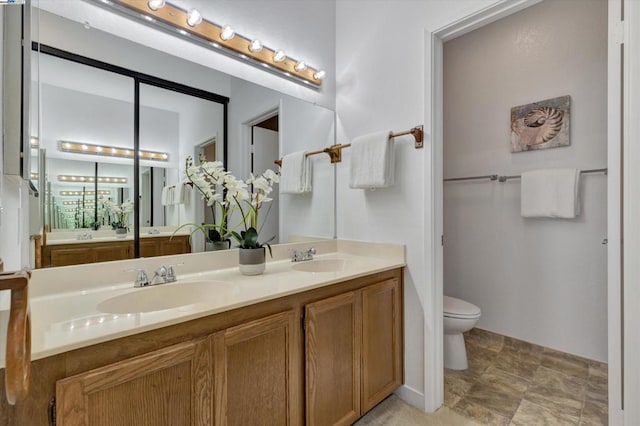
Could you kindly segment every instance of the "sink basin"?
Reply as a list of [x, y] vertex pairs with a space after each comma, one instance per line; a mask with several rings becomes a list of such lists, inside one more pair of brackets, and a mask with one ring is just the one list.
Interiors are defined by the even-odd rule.
[[176, 308], [199, 303], [207, 302], [213, 300], [216, 296], [216, 285], [219, 281], [196, 281], [192, 282], [164, 284], [138, 289], [136, 291], [113, 297], [102, 302], [97, 305], [97, 310], [104, 313], [120, 314], [150, 312]]
[[346, 263], [345, 259], [320, 259], [318, 260], [314, 260], [301, 262], [296, 264], [292, 266], [292, 269], [299, 271], [308, 272], [320, 273], [321, 272], [337, 272], [345, 270]]

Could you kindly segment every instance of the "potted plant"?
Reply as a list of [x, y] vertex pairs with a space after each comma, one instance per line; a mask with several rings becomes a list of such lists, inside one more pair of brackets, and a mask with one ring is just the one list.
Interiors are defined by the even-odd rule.
[[128, 230], [128, 216], [133, 210], [133, 202], [129, 200], [119, 205], [108, 198], [102, 201], [104, 209], [103, 214], [108, 216], [108, 220], [115, 231], [117, 237], [124, 238]]
[[[259, 234], [262, 229], [259, 225], [260, 211], [264, 204], [273, 200], [267, 196], [273, 191], [273, 185], [279, 181], [279, 175], [270, 169], [257, 177], [252, 176], [246, 181], [246, 185], [252, 185], [253, 191], [250, 197], [246, 190], [233, 191], [229, 189], [227, 196], [234, 200], [242, 215], [242, 225], [244, 229], [240, 233], [232, 231], [233, 236], [239, 244], [239, 271], [245, 275], [258, 275], [264, 273], [266, 261], [265, 245], [272, 256], [271, 247], [268, 243], [274, 239], [275, 235], [263, 242], [259, 242]], [[264, 216], [265, 220], [271, 208], [271, 203]]]
[[224, 199], [220, 189], [226, 190], [226, 183], [234, 180], [233, 176], [224, 170], [224, 163], [217, 161], [211, 162], [207, 161], [205, 156], [199, 155], [200, 165], [195, 165], [191, 156], [186, 159], [185, 175], [189, 184], [199, 192], [212, 213], [213, 223], [203, 223], [199, 225], [192, 223], [186, 223], [175, 229], [174, 234], [181, 229], [188, 226], [193, 228], [191, 235], [201, 231], [205, 238], [205, 251], [211, 251], [229, 249], [231, 233], [228, 227], [228, 221], [233, 209], [232, 203]]

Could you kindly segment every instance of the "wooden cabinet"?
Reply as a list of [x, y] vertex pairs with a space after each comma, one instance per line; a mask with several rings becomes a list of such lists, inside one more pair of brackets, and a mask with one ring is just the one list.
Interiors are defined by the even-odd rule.
[[[44, 245], [42, 253], [42, 263], [43, 267], [65, 266], [110, 261], [121, 260], [133, 258], [134, 254], [133, 241], [121, 241], [95, 242], [88, 241], [74, 244]], [[189, 236], [185, 235], [172, 237], [155, 237], [140, 238], [140, 257], [151, 257], [169, 255], [191, 253]]]
[[391, 279], [362, 289], [362, 392], [361, 396], [362, 412], [365, 413], [375, 406], [402, 384], [403, 380], [402, 355], [403, 357], [402, 310], [401, 287], [398, 279]]
[[58, 381], [56, 385], [57, 415], [57, 426], [117, 426], [140, 425], [169, 426], [207, 426], [212, 424], [212, 382], [210, 338], [174, 346], [83, 373]]
[[402, 270], [396, 269], [298, 293], [85, 347], [32, 362], [32, 378], [29, 398], [15, 406], [9, 406], [4, 399], [4, 390], [0, 385], [0, 426], [49, 426], [48, 404], [55, 398], [57, 424], [62, 426], [179, 425], [314, 425], [318, 426], [352, 424], [402, 383]]
[[306, 419], [308, 425], [349, 425], [393, 392], [402, 382], [402, 328], [401, 287], [398, 279], [390, 279], [359, 290], [309, 304], [305, 311], [306, 393]]
[[309, 304], [305, 309], [306, 417], [307, 424], [311, 426], [334, 425], [350, 425], [360, 417], [360, 360], [361, 344], [360, 337], [361, 325], [360, 292], [351, 292]]
[[300, 339], [300, 328], [298, 317], [294, 311], [289, 311], [228, 329], [214, 336], [215, 394], [216, 408], [215, 417], [217, 425], [235, 425], [242, 426], [255, 424], [270, 425], [302, 425], [300, 365], [302, 360], [299, 355]]

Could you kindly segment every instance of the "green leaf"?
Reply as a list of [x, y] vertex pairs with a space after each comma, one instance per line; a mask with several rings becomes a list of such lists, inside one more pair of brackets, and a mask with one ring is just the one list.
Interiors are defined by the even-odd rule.
[[246, 247], [249, 248], [257, 248], [258, 246], [258, 233], [256, 229], [252, 227], [250, 227], [246, 232], [244, 235], [244, 242]]

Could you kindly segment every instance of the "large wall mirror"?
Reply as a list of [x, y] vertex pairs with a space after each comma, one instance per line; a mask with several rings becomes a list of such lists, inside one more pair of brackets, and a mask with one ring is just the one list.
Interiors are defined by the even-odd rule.
[[[291, 152], [318, 149], [334, 144], [335, 116], [333, 111], [158, 51], [56, 15], [54, 2], [41, 2], [48, 10], [37, 9], [34, 36], [32, 100], [31, 114], [33, 142], [32, 181], [41, 193], [40, 217], [43, 236], [42, 267], [204, 251], [206, 236], [183, 224], [211, 223], [212, 210], [202, 200], [199, 193], [185, 183], [185, 165], [187, 157], [205, 156], [209, 161], [221, 161], [235, 176], [244, 179], [270, 168], [278, 171], [274, 161]], [[335, 170], [326, 157], [316, 155], [313, 159], [313, 192], [299, 195], [279, 194], [275, 189], [269, 216], [263, 227], [264, 235], [275, 236], [275, 243], [335, 237]]]

